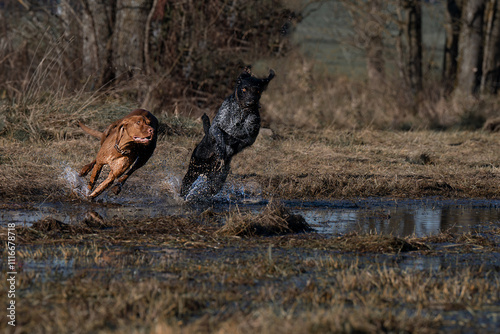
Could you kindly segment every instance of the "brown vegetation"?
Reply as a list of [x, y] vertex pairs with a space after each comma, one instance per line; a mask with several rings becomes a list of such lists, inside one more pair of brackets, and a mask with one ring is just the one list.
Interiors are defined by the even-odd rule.
[[[100, 22], [98, 29], [86, 26], [66, 41], [76, 28], [62, 29], [70, 11], [57, 22], [41, 6], [17, 11], [1, 26], [0, 93], [0, 208], [5, 209], [32, 208], [35, 202], [55, 202], [70, 206], [83, 202], [64, 177], [65, 170], [75, 171], [96, 155], [96, 144], [75, 126], [79, 119], [94, 128], [102, 128], [144, 103], [152, 107], [160, 122], [158, 145], [154, 155], [136, 174], [154, 180], [150, 187], [130, 179], [128, 197], [150, 197], [159, 202], [175, 197], [176, 188], [164, 182], [172, 175], [180, 177], [185, 173], [192, 149], [202, 136], [202, 125], [196, 114], [212, 113], [229, 92], [239, 65], [257, 62], [255, 72], [276, 68], [277, 77], [261, 102], [265, 128], [253, 146], [235, 157], [227, 183], [239, 182], [263, 199], [331, 199], [368, 197], [415, 198], [437, 196], [449, 198], [498, 197], [500, 139], [494, 119], [481, 131], [485, 119], [498, 117], [499, 96], [488, 96], [480, 100], [457, 97], [449, 99], [447, 89], [426, 76], [418, 101], [393, 73], [374, 75], [385, 82], [377, 90], [361, 79], [326, 73], [320, 66], [297, 52], [290, 52], [286, 30], [296, 23], [294, 13], [284, 10], [280, 1], [247, 2], [237, 11], [229, 5], [238, 2], [196, 1], [173, 2], [158, 0], [150, 11], [140, 10], [148, 23], [141, 40], [151, 37], [149, 29], [156, 29], [159, 37], [128, 55], [109, 31], [101, 32], [125, 21], [123, 15], [112, 22]], [[28, 226], [17, 227], [17, 331], [33, 333], [119, 332], [124, 333], [216, 332], [221, 333], [425, 332], [454, 331], [496, 331], [500, 301], [498, 273], [499, 229], [494, 225], [487, 231], [400, 238], [389, 235], [351, 233], [326, 237], [311, 231], [301, 216], [293, 215], [282, 206], [272, 203], [260, 214], [243, 211], [190, 213], [136, 220], [99, 217], [95, 212], [73, 226], [49, 217]], [[144, 72], [122, 66], [117, 73], [109, 73], [108, 60], [116, 56], [140, 59]], [[85, 34], [93, 31], [107, 40], [87, 39], [98, 60], [80, 57]], [[105, 16], [95, 1], [85, 0], [85, 15]], [[113, 206], [115, 198], [111, 196], [106, 202], [86, 206]], [[5, 8], [21, 8], [22, 2], [8, 1]], [[1, 228], [0, 239], [6, 241], [6, 229]], [[114, 54], [102, 46], [117, 46]], [[1, 248], [0, 257], [7, 259], [6, 248]], [[2, 284], [0, 294], [7, 295], [6, 284]], [[381, 62], [371, 63], [380, 70]], [[375, 48], [381, 40], [372, 40]]]
[[[228, 177], [228, 182], [240, 180], [259, 187], [264, 197], [313, 199], [324, 198], [346, 198], [379, 196], [409, 198], [417, 198], [425, 196], [441, 196], [451, 198], [477, 197], [494, 198], [498, 196], [497, 178], [500, 161], [495, 149], [500, 143], [497, 133], [478, 131], [412, 131], [408, 132], [364, 130], [354, 131], [326, 129], [313, 131], [274, 126], [273, 136], [260, 136], [252, 148], [241, 153], [233, 162], [232, 174]], [[13, 202], [39, 200], [71, 200], [71, 192], [62, 176], [65, 166], [77, 170], [83, 162], [92, 160], [95, 154], [95, 142], [83, 134], [74, 126], [57, 126], [57, 130], [65, 134], [62, 139], [17, 141], [14, 133], [0, 136], [0, 196], [3, 201]], [[154, 175], [159, 180], [163, 180], [170, 174], [181, 177], [185, 172], [191, 150], [202, 135], [202, 126], [199, 120], [160, 117], [161, 128], [157, 149], [150, 161], [140, 170], [138, 175]], [[127, 107], [116, 108], [112, 105], [110, 109], [100, 108], [94, 110], [103, 110], [102, 116], [86, 119], [95, 128], [104, 128], [109, 118], [119, 118], [129, 112]], [[141, 187], [132, 177], [130, 188]], [[168, 193], [156, 183], [153, 190]], [[147, 195], [153, 189], [142, 189]]]
[[[227, 214], [207, 213], [182, 217], [173, 216], [132, 221], [112, 219], [104, 222], [89, 217], [73, 227], [50, 218], [16, 230], [18, 237], [18, 272], [17, 300], [22, 300], [17, 309], [19, 315], [16, 329], [32, 333], [54, 332], [65, 333], [98, 331], [128, 333], [214, 332], [227, 333], [351, 332], [358, 331], [373, 333], [382, 331], [439, 332], [444, 328], [477, 331], [494, 329], [496, 322], [475, 322], [468, 315], [472, 313], [481, 318], [497, 310], [500, 299], [495, 263], [488, 260], [498, 249], [498, 229], [463, 235], [442, 234], [429, 238], [395, 238], [390, 236], [350, 234], [337, 237], [322, 236], [313, 232], [283, 235], [275, 213], [284, 211], [272, 203], [256, 220], [261, 221], [265, 215], [277, 225], [276, 236], [239, 238], [222, 226]], [[436, 269], [402, 264], [405, 260], [418, 259], [419, 263], [444, 255], [450, 260]], [[230, 219], [249, 222], [249, 214], [233, 211]], [[3, 284], [0, 293], [7, 293]], [[6, 237], [2, 228], [0, 237]], [[1, 255], [7, 256], [4, 248]]]
[[[4, 58], [0, 59], [0, 134], [10, 133], [21, 139], [44, 139], [68, 135], [52, 129], [73, 122], [75, 117], [86, 118], [90, 116], [89, 105], [99, 98], [131, 104], [131, 108], [144, 107], [158, 116], [184, 115], [196, 118], [205, 112], [212, 117], [224, 97], [229, 94], [242, 65], [253, 64], [258, 75], [272, 67], [278, 71], [275, 83], [263, 100], [266, 121], [295, 127], [356, 129], [368, 127], [376, 129], [480, 129], [487, 119], [498, 117], [499, 96], [494, 94], [483, 94], [479, 99], [459, 94], [450, 95], [450, 82], [454, 82], [458, 65], [449, 64], [453, 73], [444, 74], [441, 81], [432, 61], [426, 58], [421, 67], [427, 68], [418, 80], [423, 82], [417, 96], [408, 85], [408, 70], [399, 69], [400, 74], [385, 70], [384, 66], [397, 68], [404, 63], [416, 63], [387, 52], [401, 34], [390, 33], [384, 22], [400, 22], [392, 7], [381, 1], [364, 5], [356, 1], [343, 1], [345, 16], [354, 15], [357, 21], [369, 21], [348, 35], [362, 43], [354, 46], [345, 38], [335, 42], [348, 49], [366, 46], [366, 56], [377, 80], [367, 82], [364, 75], [348, 76], [329, 72], [324, 66], [303, 55], [289, 38], [302, 17], [300, 11], [304, 9], [297, 1], [266, 1], [220, 2], [216, 1], [171, 3], [167, 1], [141, 1], [139, 7], [126, 6], [129, 0], [122, 0], [104, 4], [91, 0], [53, 2], [44, 1], [38, 6], [23, 7], [18, 1], [7, 1], [0, 14], [9, 18], [0, 29]], [[483, 71], [490, 73], [486, 81], [494, 82], [494, 65], [487, 65]], [[411, 1], [402, 11], [411, 11], [418, 2]], [[51, 112], [58, 112], [59, 117], [47, 125]], [[123, 38], [132, 29], [138, 38]], [[73, 20], [81, 14], [93, 19]], [[450, 18], [448, 24], [457, 24], [457, 19]], [[488, 42], [495, 44], [493, 31]], [[496, 26], [492, 21], [487, 27], [493, 30]], [[125, 40], [132, 40], [139, 45], [130, 45]], [[44, 127], [37, 125], [41, 119]]]
[[288, 38], [280, 31], [294, 15], [278, 0], [254, 1], [194, 1], [174, 2], [161, 0], [157, 1], [138, 1], [122, 0], [105, 2], [92, 0], [64, 1], [60, 2], [44, 1], [23, 6], [21, 2], [7, 0], [0, 9], [0, 17], [7, 17], [0, 28], [1, 53], [0, 64], [0, 97], [18, 103], [33, 99], [36, 93], [71, 95], [75, 92], [105, 93], [112, 96], [118, 92], [121, 97], [126, 97], [134, 101], [136, 107], [142, 107], [155, 113], [164, 112], [202, 115], [198, 111], [213, 109], [221, 98], [226, 96], [228, 86], [232, 86], [232, 80], [243, 66], [256, 62], [262, 57], [284, 55], [289, 48]]
[[225, 220], [224, 225], [217, 233], [220, 235], [231, 236], [245, 236], [268, 235], [276, 235], [289, 233], [308, 232], [313, 231], [302, 216], [292, 214], [282, 205], [271, 202], [261, 214], [256, 215], [252, 213], [244, 214], [239, 214], [232, 213], [227, 216]]

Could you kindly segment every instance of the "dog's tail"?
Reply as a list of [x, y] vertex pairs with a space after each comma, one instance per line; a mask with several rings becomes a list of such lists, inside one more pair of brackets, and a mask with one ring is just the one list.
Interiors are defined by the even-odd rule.
[[87, 133], [101, 140], [103, 133], [97, 130], [92, 129], [88, 127], [81, 122], [78, 122], [78, 124], [82, 130], [83, 130]]
[[202, 117], [203, 126], [205, 135], [207, 135], [209, 133], [210, 125], [210, 120], [208, 116], [207, 116], [205, 112]]

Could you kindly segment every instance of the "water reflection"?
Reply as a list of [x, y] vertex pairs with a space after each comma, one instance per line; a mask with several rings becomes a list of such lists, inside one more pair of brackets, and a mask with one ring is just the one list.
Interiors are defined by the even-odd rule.
[[[285, 201], [284, 203], [293, 213], [302, 215], [319, 233], [338, 234], [353, 232], [388, 234], [399, 236], [414, 235], [418, 237], [436, 234], [442, 231], [455, 232], [465, 232], [484, 224], [492, 222], [500, 224], [500, 200], [440, 200], [436, 199], [410, 200], [365, 199], [353, 201], [311, 201], [307, 202]], [[38, 220], [51, 217], [68, 224], [80, 222], [84, 219], [89, 211], [93, 211], [105, 221], [112, 219], [130, 220], [161, 216], [178, 215], [196, 212], [196, 208], [188, 207], [175, 199], [165, 197], [161, 198], [144, 198], [140, 201], [128, 202], [122, 197], [119, 202], [100, 205], [87, 203], [71, 204], [44, 203], [25, 210], [0, 210], [0, 227], [12, 222], [19, 225], [30, 224]], [[237, 206], [240, 211], [247, 210], [258, 213], [266, 206], [267, 201], [257, 201], [252, 204], [243, 200], [237, 203], [225, 201], [214, 203], [213, 211], [229, 211]]]
[[397, 236], [405, 236], [414, 235], [418, 237], [436, 234], [442, 231], [455, 232], [464, 232], [478, 227], [482, 224], [500, 221], [500, 202], [496, 200], [462, 200], [458, 201], [446, 200], [407, 200], [403, 202], [382, 200], [374, 200], [356, 202], [356, 207], [341, 208], [310, 208], [306, 210], [299, 208], [294, 208], [294, 213], [302, 214], [311, 225], [312, 223], [319, 233], [328, 233], [339, 234], [351, 232], [390, 234]]

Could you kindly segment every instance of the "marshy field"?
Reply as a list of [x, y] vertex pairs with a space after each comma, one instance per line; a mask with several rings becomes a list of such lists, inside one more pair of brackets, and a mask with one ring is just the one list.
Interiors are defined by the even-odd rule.
[[[1, 295], [0, 333], [270, 333], [497, 333], [500, 326], [500, 173], [499, 94], [451, 94], [450, 88], [458, 82], [443, 75], [446, 9], [442, 1], [385, 2], [381, 1], [96, 1], [0, 1], [0, 231]], [[277, 75], [261, 98], [262, 127], [256, 142], [233, 158], [225, 187], [210, 202], [186, 203], [178, 194], [193, 150], [204, 135], [200, 116], [206, 112], [212, 120], [223, 99], [230, 94], [242, 66], [250, 64], [257, 77], [274, 69]], [[94, 201], [87, 200], [87, 178], [80, 178], [77, 173], [96, 156], [100, 141], [84, 133], [77, 125], [79, 121], [99, 131], [140, 106], [150, 110], [160, 121], [158, 144], [152, 158], [129, 178], [118, 196], [107, 190]], [[416, 4], [424, 4], [422, 86], [412, 89], [406, 56], [401, 14]], [[383, 60], [378, 81], [367, 80], [367, 54], [378, 37], [384, 51], [375, 58]]]
[[[131, 176], [118, 197], [107, 191], [93, 203], [83, 197], [86, 180], [78, 178], [77, 171], [96, 156], [99, 141], [85, 134], [75, 125], [78, 118], [99, 130], [132, 108], [124, 104], [106, 103], [89, 107], [79, 115], [61, 113], [59, 118], [37, 119], [41, 127], [10, 128], [8, 134], [0, 137], [0, 197], [1, 239], [7, 243], [9, 231], [15, 233], [15, 328], [2, 319], [2, 331], [13, 333], [191, 333], [196, 332], [241, 333], [410, 332], [496, 332], [500, 323], [500, 203], [498, 199], [500, 168], [500, 135], [482, 130], [410, 131], [303, 129], [281, 126], [264, 127], [256, 143], [233, 159], [231, 174], [221, 194], [208, 204], [187, 204], [176, 196], [192, 150], [203, 134], [201, 122], [194, 117], [160, 117], [161, 131], [156, 152], [147, 164]], [[12, 286], [0, 284], [0, 295], [7, 296]], [[1, 260], [7, 264], [9, 248], [2, 247]], [[2, 265], [5, 276], [11, 271]], [[31, 114], [20, 112], [19, 117]]]

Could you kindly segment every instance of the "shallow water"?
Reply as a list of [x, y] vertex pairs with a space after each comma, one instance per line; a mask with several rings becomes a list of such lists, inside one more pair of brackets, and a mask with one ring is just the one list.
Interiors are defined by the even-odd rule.
[[[209, 208], [216, 212], [224, 212], [236, 209], [258, 213], [269, 203], [262, 198], [259, 186], [250, 181], [230, 177], [222, 190], [212, 201], [198, 204], [187, 203], [178, 196], [182, 176], [168, 173], [148, 188], [129, 181], [118, 196], [105, 192], [99, 197], [97, 202], [90, 202], [84, 198], [88, 193], [85, 179], [78, 177], [77, 172], [66, 166], [61, 170], [61, 177], [66, 183], [71, 192], [81, 199], [70, 202], [19, 203], [11, 208], [4, 205], [0, 212], [0, 227], [12, 222], [18, 225], [30, 225], [34, 222], [49, 217], [70, 224], [81, 222], [87, 215], [97, 215], [105, 221], [113, 219], [131, 220], [165, 216], [195, 214]], [[433, 235], [443, 231], [452, 232], [465, 232], [493, 224], [500, 224], [500, 200], [473, 199], [445, 200], [435, 198], [405, 199], [368, 198], [349, 200], [315, 200], [311, 201], [295, 200], [283, 200], [283, 204], [293, 213], [302, 215], [311, 226], [319, 233], [336, 235], [353, 232], [388, 234], [402, 237], [412, 235], [417, 237]]]
[[[433, 245], [434, 253], [412, 252], [369, 254], [347, 253], [330, 249], [269, 247], [264, 256], [262, 246], [243, 250], [231, 244], [217, 249], [203, 248], [169, 248], [168, 244], [131, 247], [125, 243], [118, 245], [88, 243], [84, 245], [23, 245], [20, 250], [19, 272], [38, 282], [61, 282], [61, 285], [70, 284], [74, 277], [90, 277], [95, 283], [124, 280], [140, 281], [149, 278], [171, 282], [180, 281], [185, 270], [208, 263], [223, 269], [234, 257], [243, 262], [255, 261], [263, 256], [285, 267], [297, 263], [302, 267], [307, 263], [339, 263], [347, 267], [352, 266], [376, 272], [385, 268], [395, 268], [403, 274], [424, 271], [436, 272], [450, 269], [450, 273], [462, 269], [483, 272], [498, 272], [500, 257], [498, 252], [477, 252], [472, 248], [463, 253], [454, 250], [462, 245], [445, 244]], [[469, 199], [453, 200], [443, 200], [438, 198], [408, 199], [367, 198], [351, 200], [283, 200], [283, 204], [293, 213], [302, 215], [315, 231], [327, 236], [354, 232], [388, 234], [399, 236], [414, 235], [418, 237], [436, 234], [442, 231], [452, 232], [463, 232], [500, 225], [500, 200]], [[83, 199], [85, 182], [74, 175], [74, 171], [67, 170], [64, 177], [70, 187], [82, 200], [53, 203], [19, 203], [14, 206], [2, 205], [0, 211], [0, 226], [13, 222], [19, 225], [29, 225], [43, 218], [51, 217], [69, 224], [81, 222], [87, 215], [97, 215], [104, 221], [115, 219], [128, 220], [175, 215], [189, 215], [196, 214], [206, 209], [208, 204], [198, 205], [187, 204], [177, 195], [181, 179], [175, 175], [169, 175], [146, 188], [130, 181], [119, 196], [104, 193], [96, 204]], [[268, 203], [261, 195], [258, 185], [232, 178], [221, 192], [209, 205], [214, 212], [225, 212], [236, 209], [258, 213], [265, 209]], [[295, 286], [297, 290], [305, 290], [311, 283], [329, 281], [328, 270], [313, 266], [302, 269], [278, 282], [271, 276], [264, 278], [256, 284], [243, 284], [237, 287], [246, 295], [253, 295], [259, 285], [282, 287]], [[483, 328], [497, 328], [497, 318], [488, 318], [489, 310], [475, 312]], [[460, 310], [442, 315], [450, 323], [469, 316], [469, 311]], [[204, 279], [204, 273], [200, 271], [198, 279]], [[492, 286], [498, 285], [497, 281], [490, 279]], [[220, 289], [226, 289], [225, 284], [220, 284]], [[413, 312], [411, 304], [407, 311]]]
[[[311, 226], [319, 233], [334, 234], [334, 235], [355, 232], [389, 234], [402, 237], [412, 235], [419, 237], [437, 234], [442, 231], [453, 232], [466, 232], [490, 224], [500, 224], [500, 200], [469, 199], [465, 200], [443, 200], [432, 198], [417, 200], [396, 200], [375, 198], [357, 200], [307, 201], [283, 201], [284, 205], [293, 213], [302, 215]], [[69, 224], [80, 222], [89, 214], [98, 214], [103, 220], [118, 219], [129, 220], [163, 216], [192, 214], [205, 209], [206, 205], [200, 207], [185, 204], [181, 200], [168, 196], [159, 197], [143, 197], [136, 199], [117, 197], [113, 200], [108, 199], [103, 203], [80, 202], [76, 203], [33, 203], [25, 209], [0, 209], [1, 226], [14, 222], [18, 225], [29, 225], [48, 216]], [[247, 210], [257, 213], [264, 209], [268, 202], [258, 197], [220, 197], [211, 204], [212, 210], [220, 212], [237, 208], [241, 211]]]
[[500, 218], [500, 200], [471, 199], [451, 200], [444, 200], [433, 198], [414, 200], [407, 199], [403, 200], [395, 200], [375, 198], [352, 201], [306, 202], [291, 205], [293, 212], [302, 215], [308, 223], [313, 225], [318, 232], [325, 233], [341, 234], [355, 231], [367, 233], [389, 234], [402, 237], [412, 235], [419, 237], [437, 234], [443, 231], [452, 232], [466, 232], [490, 223], [499, 224]]

